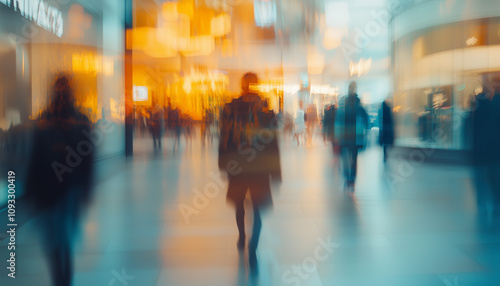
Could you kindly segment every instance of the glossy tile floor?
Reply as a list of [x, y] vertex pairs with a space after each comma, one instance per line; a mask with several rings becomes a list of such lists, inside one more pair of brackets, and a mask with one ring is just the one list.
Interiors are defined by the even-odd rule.
[[[75, 285], [116, 285], [120, 286], [179, 285], [193, 286], [200, 285], [385, 285], [403, 286], [442, 285], [451, 286], [500, 285], [500, 232], [498, 227], [483, 227], [478, 223], [475, 199], [470, 170], [465, 167], [409, 164], [394, 157], [387, 168], [382, 167], [380, 148], [370, 148], [360, 156], [358, 181], [355, 193], [350, 195], [343, 193], [343, 184], [330, 148], [318, 143], [313, 147], [300, 147], [284, 143], [281, 151], [284, 182], [274, 190], [274, 208], [264, 218], [261, 242], [258, 251], [259, 275], [251, 275], [248, 270], [247, 253], [239, 255], [236, 247], [237, 231], [232, 208], [226, 204], [224, 183], [219, 180], [215, 146], [202, 146], [196, 139], [189, 148], [184, 146], [175, 154], [169, 141], [161, 154], [153, 155], [149, 139], [136, 140], [137, 154], [121, 171], [98, 184], [95, 190], [95, 200], [83, 223], [83, 230], [75, 257]], [[34, 218], [17, 231], [17, 276], [15, 280], [6, 277], [6, 271], [2, 270], [1, 285], [51, 285], [47, 267], [36, 238]], [[0, 246], [2, 261], [7, 255], [5, 239]], [[251, 225], [251, 211], [248, 207], [248, 230]], [[206, 187], [209, 197], [199, 195]], [[181, 210], [192, 210], [189, 215], [183, 214]]]

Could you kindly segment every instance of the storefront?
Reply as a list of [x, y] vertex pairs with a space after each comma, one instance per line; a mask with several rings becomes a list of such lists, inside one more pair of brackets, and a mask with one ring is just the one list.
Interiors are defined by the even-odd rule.
[[[40, 0], [13, 1], [9, 0], [0, 0], [0, 79], [0, 126], [2, 138], [0, 164], [2, 168], [26, 170], [32, 143], [30, 139], [31, 122], [39, 117], [51, 100], [51, 87], [54, 77], [60, 73], [67, 73], [73, 78], [77, 106], [87, 115], [97, 129], [104, 120], [111, 121], [114, 127], [113, 132], [105, 134], [105, 139], [96, 147], [97, 157], [104, 157], [124, 153], [125, 146], [124, 137], [124, 51], [125, 41], [124, 16], [125, 10], [120, 0], [93, 1], [61, 0], [50, 1]], [[22, 173], [17, 177], [22, 180]]]
[[[500, 72], [500, 22], [497, 5], [494, 1], [472, 1], [462, 0], [454, 3], [453, 9], [442, 9], [437, 1], [432, 1], [411, 7], [393, 18], [391, 23], [392, 37], [392, 66], [394, 78], [394, 109], [397, 128], [397, 145], [407, 147], [423, 147], [441, 149], [461, 150], [470, 148], [470, 118], [475, 96], [482, 91], [485, 84], [491, 88], [489, 92], [494, 93], [497, 88], [494, 83]], [[419, 16], [426, 14], [427, 23], [419, 20]]]

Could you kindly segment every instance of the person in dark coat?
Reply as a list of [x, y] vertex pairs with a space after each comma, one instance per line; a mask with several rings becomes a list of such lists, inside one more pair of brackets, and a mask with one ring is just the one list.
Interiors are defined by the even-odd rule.
[[336, 107], [333, 103], [332, 105], [327, 106], [324, 108], [323, 125], [323, 132], [324, 140], [325, 144], [329, 141], [333, 143], [334, 141], [335, 134], [334, 134]]
[[388, 149], [393, 146], [395, 137], [394, 132], [394, 122], [393, 118], [392, 107], [388, 99], [382, 102], [378, 117], [380, 126], [379, 133], [379, 143], [383, 148], [383, 156], [384, 164], [387, 160], [388, 154]]
[[367, 137], [369, 125], [368, 114], [361, 104], [360, 100], [357, 94], [357, 86], [356, 82], [350, 82], [348, 95], [341, 99], [339, 103], [339, 107], [337, 111], [335, 122], [335, 142], [341, 149], [341, 154], [344, 172], [345, 182], [345, 190], [353, 192], [357, 173], [357, 158], [359, 151], [365, 149], [367, 142]]
[[249, 251], [250, 267], [255, 270], [256, 264], [256, 249], [258, 244], [261, 228], [261, 211], [272, 206], [271, 179], [281, 181], [281, 171], [278, 145], [275, 131], [272, 127], [276, 122], [274, 113], [267, 109], [267, 102], [261, 99], [259, 95], [250, 91], [250, 86], [258, 82], [256, 73], [246, 73], [242, 79], [242, 96], [225, 105], [221, 116], [220, 129], [219, 158], [219, 169], [227, 173], [229, 182], [227, 196], [227, 200], [236, 207], [236, 221], [239, 233], [238, 249], [243, 250], [245, 245], [244, 200], [248, 191], [252, 199], [254, 218], [252, 237], [248, 245]]
[[492, 171], [490, 175], [492, 177], [493, 185], [493, 190], [496, 208], [496, 216], [500, 218], [500, 162], [500, 92], [497, 90], [492, 100], [492, 111], [493, 115], [492, 122], [492, 130], [493, 166]]
[[68, 75], [63, 74], [56, 77], [53, 87], [53, 95], [49, 106], [35, 122], [34, 143], [28, 170], [25, 194], [28, 204], [40, 214], [39, 228], [42, 241], [53, 280], [53, 285], [60, 286], [66, 286], [71, 285], [73, 269], [72, 264], [72, 257], [74, 237], [78, 230], [78, 225], [81, 213], [89, 202], [91, 197], [92, 173], [94, 146], [92, 142], [100, 136], [91, 130], [91, 121], [75, 105], [74, 92], [71, 79]]
[[494, 163], [494, 159], [493, 155], [495, 148], [492, 133], [492, 124], [495, 118], [491, 97], [488, 91], [484, 90], [475, 96], [475, 100], [472, 105], [473, 110], [472, 117], [472, 161], [474, 169], [474, 178], [476, 193], [477, 204], [480, 217], [486, 222], [491, 216], [493, 190], [493, 186], [491, 178], [491, 174]]

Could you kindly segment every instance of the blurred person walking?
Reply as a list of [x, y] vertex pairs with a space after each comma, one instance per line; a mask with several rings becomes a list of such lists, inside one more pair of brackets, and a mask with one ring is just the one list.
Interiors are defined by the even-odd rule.
[[353, 192], [357, 173], [357, 159], [359, 151], [366, 147], [369, 124], [368, 114], [361, 104], [360, 100], [357, 94], [357, 86], [356, 82], [349, 83], [348, 95], [339, 100], [339, 107], [337, 111], [335, 122], [335, 142], [341, 149], [341, 154], [345, 180], [344, 190]]
[[483, 91], [476, 95], [472, 105], [473, 109], [472, 118], [472, 160], [474, 171], [474, 177], [476, 192], [477, 205], [480, 218], [488, 224], [494, 209], [493, 196], [493, 183], [494, 151], [499, 146], [495, 146], [494, 133], [493, 129], [494, 125], [495, 113], [499, 111], [494, 110], [490, 94], [488, 93], [487, 88], [483, 87]]
[[500, 92], [497, 90], [492, 100], [492, 109], [493, 113], [492, 124], [493, 136], [492, 140], [493, 150], [493, 163], [491, 175], [493, 188], [493, 193], [495, 205], [495, 211], [494, 215], [497, 220], [500, 220]]
[[174, 152], [180, 148], [180, 142], [182, 127], [182, 117], [180, 110], [176, 108], [172, 109], [171, 109], [168, 116], [169, 120], [169, 124], [172, 130], [174, 138], [174, 143], [173, 150]]
[[335, 132], [335, 125], [336, 107], [333, 103], [332, 105], [326, 106], [325, 105], [322, 126], [323, 139], [325, 144], [326, 145], [328, 141], [329, 142], [335, 143], [334, 142]]
[[379, 125], [379, 143], [383, 149], [383, 162], [386, 163], [387, 161], [389, 148], [393, 146], [395, 137], [394, 132], [394, 122], [393, 117], [392, 106], [388, 99], [383, 101], [378, 115]]
[[297, 141], [297, 145], [300, 146], [302, 141], [302, 144], [304, 144], [305, 138], [305, 134], [306, 128], [305, 123], [306, 119], [306, 115], [303, 109], [303, 103], [301, 100], [299, 103], [299, 107], [296, 112], [294, 124], [294, 137]]
[[281, 170], [278, 145], [275, 132], [269, 124], [276, 123], [274, 113], [267, 109], [267, 102], [261, 99], [259, 95], [250, 91], [250, 85], [258, 83], [257, 75], [253, 73], [246, 73], [242, 79], [242, 96], [225, 105], [221, 116], [220, 129], [219, 158], [219, 169], [227, 173], [229, 182], [227, 196], [228, 201], [236, 207], [236, 221], [239, 233], [239, 238], [237, 244], [239, 251], [244, 249], [246, 236], [245, 232], [244, 203], [248, 190], [252, 200], [254, 217], [252, 237], [248, 245], [250, 268], [255, 271], [257, 266], [256, 251], [262, 226], [261, 215], [262, 210], [272, 207], [271, 179], [281, 181]]
[[35, 122], [34, 144], [27, 176], [26, 193], [26, 199], [30, 206], [40, 213], [39, 230], [54, 285], [59, 286], [66, 286], [71, 285], [73, 270], [72, 263], [74, 238], [79, 229], [79, 222], [82, 212], [89, 203], [91, 196], [93, 157], [93, 141], [102, 139], [91, 131], [91, 124], [88, 118], [76, 107], [73, 87], [71, 79], [68, 75], [58, 75], [56, 79], [53, 88], [52, 98], [48, 107]]
[[159, 149], [161, 150], [162, 146], [161, 142], [162, 140], [164, 125], [164, 110], [162, 106], [158, 104], [152, 109], [151, 121], [150, 126], [153, 139], [154, 150]]
[[306, 141], [308, 145], [312, 145], [314, 138], [315, 129], [316, 129], [318, 121], [318, 115], [316, 106], [314, 104], [310, 104], [307, 109], [306, 117], [305, 118], [307, 119], [306, 124]]

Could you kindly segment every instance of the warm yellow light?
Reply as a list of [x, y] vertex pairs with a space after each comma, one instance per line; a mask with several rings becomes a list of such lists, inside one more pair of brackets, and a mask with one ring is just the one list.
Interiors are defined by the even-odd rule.
[[141, 27], [139, 28], [135, 28], [131, 30], [127, 30], [127, 47], [136, 50], [141, 50], [148, 55], [155, 58], [163, 58], [176, 56], [177, 52], [173, 46], [173, 44], [169, 44], [166, 40], [169, 36], [176, 36], [176, 31], [172, 31], [167, 29], [157, 29], [149, 27]]
[[233, 43], [231, 39], [224, 39], [222, 43], [221, 50], [222, 57], [232, 57], [233, 55], [233, 49], [234, 51]]
[[466, 44], [469, 46], [471, 46], [475, 45], [478, 41], [478, 39], [474, 36], [466, 40]]
[[177, 12], [180, 14], [184, 14], [188, 16], [189, 18], [193, 18], [194, 12], [194, 1], [192, 0], [182, 0], [178, 2], [177, 3]]
[[173, 57], [177, 55], [177, 51], [173, 50], [166, 46], [159, 43], [155, 44], [157, 45], [152, 45], [143, 51], [151, 57], [156, 58], [164, 58]]
[[155, 36], [155, 31], [153, 28], [149, 27], [137, 27], [139, 28], [128, 29], [127, 32], [127, 48], [130, 49], [139, 50], [143, 50], [148, 47], [148, 42], [151, 38]]
[[308, 73], [311, 74], [320, 74], [323, 72], [324, 66], [324, 56], [323, 54], [315, 53], [317, 54], [312, 54], [308, 55], [307, 61], [308, 63]]
[[330, 50], [338, 48], [341, 44], [342, 36], [342, 31], [338, 29], [331, 28], [327, 28], [324, 35], [323, 42], [325, 49]]
[[161, 27], [156, 29], [156, 36], [158, 40], [171, 49], [175, 50], [179, 50], [177, 47], [177, 38], [190, 38], [190, 21], [188, 16], [184, 14], [178, 14], [178, 17], [176, 21], [165, 21]]
[[227, 34], [231, 31], [231, 17], [226, 14], [222, 14], [218, 16], [211, 19], [211, 34], [215, 37], [221, 37]]
[[189, 41], [187, 41], [187, 45], [182, 51], [179, 47], [179, 50], [183, 52], [183, 55], [188, 56], [197, 56], [210, 55], [214, 51], [215, 47], [215, 42], [213, 36], [209, 35], [204, 35], [202, 36], [197, 36], [191, 37]]
[[112, 59], [108, 59], [106, 57], [103, 61], [103, 67], [102, 65], [103, 74], [107, 76], [112, 76], [114, 73], [114, 62]]
[[165, 20], [172, 21], [176, 21], [178, 16], [177, 6], [177, 2], [164, 2], [162, 5], [162, 10], [161, 12], [162, 16]]
[[81, 53], [76, 53], [72, 55], [72, 68], [73, 72], [78, 73], [90, 73], [94, 74], [102, 71], [102, 60], [93, 53], [89, 52], [83, 52]]

